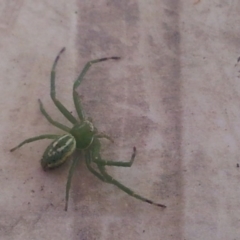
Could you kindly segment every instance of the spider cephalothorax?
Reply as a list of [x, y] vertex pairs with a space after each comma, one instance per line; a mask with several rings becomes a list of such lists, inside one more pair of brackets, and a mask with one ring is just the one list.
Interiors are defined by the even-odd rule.
[[[56, 168], [63, 164], [68, 158], [72, 156], [76, 149], [83, 151], [85, 158], [85, 162], [88, 169], [91, 172], [102, 181], [112, 184], [116, 186], [131, 196], [143, 201], [163, 208], [167, 206], [157, 203], [156, 203], [139, 195], [116, 180], [106, 172], [105, 166], [112, 166], [131, 167], [132, 164], [136, 155], [136, 149], [134, 146], [131, 159], [127, 162], [119, 161], [109, 161], [101, 158], [100, 152], [101, 148], [100, 138], [105, 138], [111, 141], [113, 140], [107, 135], [98, 131], [94, 126], [91, 119], [86, 117], [82, 109], [80, 101], [76, 89], [80, 84], [91, 65], [103, 61], [111, 59], [116, 60], [121, 59], [118, 57], [102, 58], [91, 61], [86, 64], [79, 76], [73, 85], [73, 98], [76, 111], [78, 115], [78, 119], [74, 117], [56, 97], [55, 88], [55, 69], [60, 56], [65, 49], [64, 47], [57, 56], [52, 67], [50, 83], [51, 88], [50, 93], [52, 99], [55, 105], [64, 116], [73, 124], [72, 129], [56, 121], [54, 121], [46, 111], [41, 101], [39, 100], [40, 109], [42, 113], [49, 122], [56, 127], [68, 133], [62, 135], [46, 134], [26, 139], [17, 146], [9, 150], [12, 152], [23, 145], [35, 141], [43, 139], [53, 139], [53, 141], [46, 149], [42, 157], [41, 162], [42, 168], [45, 170]], [[66, 200], [65, 209], [67, 211], [70, 186], [74, 170], [78, 161], [78, 156], [76, 155], [72, 160], [67, 180], [66, 189]]]

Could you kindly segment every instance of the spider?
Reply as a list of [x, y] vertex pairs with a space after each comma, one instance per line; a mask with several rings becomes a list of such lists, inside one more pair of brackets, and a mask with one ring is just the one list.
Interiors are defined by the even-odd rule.
[[[53, 102], [60, 112], [73, 124], [72, 129], [52, 119], [45, 109], [40, 99], [38, 100], [41, 112], [48, 121], [49, 123], [62, 130], [67, 133], [62, 135], [46, 134], [26, 139], [18, 145], [10, 150], [12, 152], [24, 145], [28, 143], [44, 139], [54, 139], [46, 149], [41, 159], [41, 165], [44, 171], [58, 167], [64, 163], [67, 159], [71, 157], [76, 150], [80, 150], [84, 153], [86, 165], [89, 171], [102, 181], [108, 183], [113, 184], [126, 193], [135, 198], [145, 202], [162, 208], [166, 208], [166, 206], [162, 204], [154, 202], [137, 194], [132, 190], [121, 183], [108, 174], [104, 166], [131, 167], [136, 155], [136, 147], [133, 147], [133, 152], [130, 161], [125, 162], [123, 161], [111, 161], [103, 159], [100, 154], [101, 144], [99, 139], [104, 138], [114, 142], [109, 136], [102, 132], [99, 132], [93, 124], [91, 119], [86, 117], [81, 105], [79, 97], [76, 90], [83, 80], [85, 75], [91, 66], [96, 63], [106, 61], [111, 59], [116, 60], [120, 59], [120, 57], [113, 57], [97, 59], [87, 62], [80, 74], [73, 85], [73, 99], [77, 114], [79, 119], [75, 118], [56, 97], [55, 84], [55, 71], [60, 55], [66, 50], [63, 48], [56, 57], [51, 70], [50, 85], [50, 95]], [[67, 211], [71, 182], [75, 168], [79, 159], [78, 156], [74, 156], [70, 166], [66, 184], [65, 203], [65, 211]]]

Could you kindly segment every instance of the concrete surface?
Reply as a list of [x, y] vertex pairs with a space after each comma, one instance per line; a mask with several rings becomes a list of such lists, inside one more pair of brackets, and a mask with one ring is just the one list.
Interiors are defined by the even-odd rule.
[[[2, 0], [0, 4], [0, 46], [1, 50], [0, 67], [1, 76], [0, 87], [1, 126], [0, 211], [0, 239], [8, 240], [57, 239], [104, 240], [108, 239], [191, 240], [240, 240], [240, 167], [240, 153], [239, 149], [240, 141], [240, 62], [236, 62], [240, 54], [240, 2], [236, 0], [198, 1], [151, 0], [147, 1], [103, 1], [58, 1]], [[137, 192], [158, 202], [166, 204], [167, 208], [163, 210], [131, 198], [115, 187], [101, 182], [88, 172], [81, 160], [74, 176], [68, 212], [63, 211], [66, 178], [68, 165], [54, 171], [46, 173], [41, 170], [39, 160], [49, 141], [41, 141], [30, 144], [13, 153], [8, 150], [27, 137], [48, 133], [61, 133], [46, 121], [39, 111], [37, 99], [41, 98], [54, 119], [71, 126], [56, 109], [49, 96], [49, 74], [55, 56], [64, 45], [67, 49], [59, 63], [57, 71], [57, 96], [70, 110], [74, 111], [71, 95], [72, 83], [85, 63], [91, 59], [115, 55], [123, 57], [120, 61], [100, 63], [92, 68], [79, 89], [86, 111], [93, 119], [98, 128], [109, 133], [115, 140], [115, 144], [104, 144], [103, 156], [110, 159], [129, 159], [133, 145], [139, 150], [136, 160], [131, 169], [109, 168], [110, 173]]]

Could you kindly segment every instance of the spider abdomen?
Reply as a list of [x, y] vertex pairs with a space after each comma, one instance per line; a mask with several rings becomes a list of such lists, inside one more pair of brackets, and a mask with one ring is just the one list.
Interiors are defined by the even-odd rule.
[[49, 145], [45, 151], [41, 160], [41, 164], [43, 169], [45, 170], [58, 167], [59, 166], [63, 164], [67, 159], [74, 151], [76, 148], [76, 143], [75, 139], [72, 135], [68, 134], [66, 134], [61, 136], [55, 140]]

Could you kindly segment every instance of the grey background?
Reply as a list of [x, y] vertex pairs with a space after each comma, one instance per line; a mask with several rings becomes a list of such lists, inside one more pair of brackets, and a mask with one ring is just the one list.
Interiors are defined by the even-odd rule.
[[[240, 130], [239, 77], [240, 65], [237, 61], [240, 54], [239, 18], [240, 1], [171, 1], [167, 0], [131, 1], [72, 1], [30, 1], [26, 0], [10, 1], [5, 0], [0, 3], [0, 46], [1, 50], [0, 67], [1, 76], [0, 87], [1, 126], [0, 209], [0, 239], [78, 239], [83, 240], [104, 239], [174, 239], [190, 240], [239, 239], [240, 219], [240, 192], [239, 188], [240, 170], [237, 166], [239, 159]], [[39, 160], [49, 141], [41, 141], [30, 144], [13, 153], [8, 150], [27, 137], [48, 133], [62, 133], [44, 120], [39, 110], [37, 99], [41, 99], [54, 119], [70, 126], [66, 119], [56, 110], [49, 96], [49, 79], [51, 66], [57, 53], [64, 45], [67, 49], [60, 60], [57, 70], [57, 97], [74, 113], [71, 91], [73, 82], [87, 61], [100, 57], [121, 56], [122, 60], [104, 62], [92, 67], [79, 89], [87, 114], [93, 118], [96, 126], [113, 137], [115, 141], [114, 146], [104, 141], [103, 154], [106, 158], [117, 160], [128, 160], [134, 145], [138, 150], [136, 161], [130, 169], [109, 167], [109, 173], [137, 192], [156, 201], [167, 205], [167, 209], [163, 210], [131, 198], [115, 187], [101, 182], [86, 169], [84, 162], [80, 161], [75, 173], [71, 191], [68, 213], [63, 211], [65, 188], [68, 166], [46, 173], [41, 170]]]

